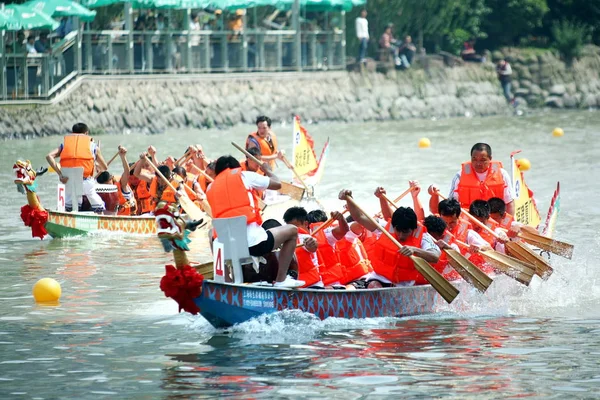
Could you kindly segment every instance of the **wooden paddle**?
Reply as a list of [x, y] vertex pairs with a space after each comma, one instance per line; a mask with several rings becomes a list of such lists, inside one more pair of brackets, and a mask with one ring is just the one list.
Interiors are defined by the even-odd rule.
[[[425, 278], [440, 295], [450, 304], [460, 292], [452, 285], [437, 271], [426, 261], [422, 258], [412, 255], [410, 257], [414, 264], [416, 270], [424, 276]], [[355, 207], [371, 221], [375, 225], [379, 228], [382, 233], [401, 250], [404, 246], [397, 241], [387, 230], [382, 227], [370, 216], [362, 210], [350, 196], [346, 196], [346, 200]]]
[[[493, 266], [495, 269], [508, 276], [527, 286], [529, 285], [532, 278], [535, 273], [535, 268], [516, 259], [495, 251], [496, 250], [486, 250], [479, 252], [486, 262]], [[456, 239], [455, 241], [458, 245], [464, 248], [468, 249], [469, 245]], [[521, 264], [520, 268], [514, 268], [514, 266]]]
[[[292, 171], [295, 176], [305, 189], [307, 195], [312, 192], [304, 181], [284, 155], [282, 155], [282, 159], [285, 165]], [[324, 209], [324, 207], [319, 200], [314, 197], [314, 193], [313, 192], [313, 196], [309, 196], [315, 200], [321, 209]]]
[[[203, 207], [204, 207], [204, 211], [208, 216], [212, 218], [212, 215], [211, 208], [207, 200], [206, 199], [202, 200], [203, 201], [197, 200], [201, 202]], [[188, 185], [186, 183], [182, 182], [183, 185], [193, 193], [195, 193], [194, 189]]]
[[[108, 170], [108, 168], [110, 165], [116, 158], [119, 154], [118, 150], [113, 157], [108, 161], [106, 165]], [[103, 171], [99, 171], [94, 177], [94, 179], [96, 179]]]
[[574, 251], [574, 245], [541, 235], [534, 228], [527, 226], [523, 226], [520, 233], [519, 231], [518, 237], [522, 239], [526, 242], [536, 247], [549, 252], [559, 255], [568, 259], [572, 259], [573, 249]]
[[[178, 198], [179, 202], [184, 210], [192, 220], [199, 220], [204, 218], [206, 214], [195, 204], [187, 196], [185, 193]], [[149, 163], [152, 168], [155, 172], [155, 174], [161, 178], [165, 184], [167, 184], [170, 188], [175, 194], [177, 192], [176, 188], [170, 183], [160, 171], [156, 165], [147, 157]]]
[[[528, 258], [522, 257], [520, 254], [526, 251], [518, 252], [514, 249], [518, 247], [526, 247], [520, 243], [508, 241], [504, 244], [506, 249], [509, 254], [517, 258], [520, 262], [511, 264], [513, 258], [504, 259], [512, 269], [522, 270], [523, 273], [527, 274], [527, 269], [534, 268], [537, 275], [541, 277], [548, 276], [552, 273], [552, 267], [542, 259], [544, 263], [540, 261], [538, 263], [540, 266], [531, 263]], [[462, 212], [467, 216], [470, 221], [492, 234], [496, 239], [501, 239], [496, 232], [473, 216], [462, 207]], [[438, 191], [438, 196], [443, 199], [448, 199]], [[510, 251], [511, 247], [514, 251]]]
[[191, 150], [188, 148], [181, 157], [174, 162], [175, 167], [176, 166], [179, 166], [181, 162], [186, 161], [192, 156], [192, 153], [188, 150]]
[[[464, 280], [472, 285], [483, 294], [491, 284], [493, 280], [482, 271], [474, 264], [460, 253], [452, 249], [443, 249], [447, 256], [449, 263], [461, 276]], [[390, 205], [396, 209], [399, 208], [384, 194], [380, 194]], [[411, 189], [402, 194], [407, 194]]]
[[192, 168], [194, 169], [203, 175], [209, 183], [211, 183], [215, 180], [211, 177], [204, 171], [200, 168], [198, 167], [194, 164], [192, 164]]
[[[282, 186], [281, 193], [289, 195], [293, 199], [300, 201], [306, 190], [299, 188], [294, 185], [285, 182], [281, 182]], [[248, 158], [260, 165], [263, 165], [263, 163], [243, 148], [233, 142], [230, 143], [240, 151]], [[302, 191], [300, 196], [298, 199], [298, 191]]]

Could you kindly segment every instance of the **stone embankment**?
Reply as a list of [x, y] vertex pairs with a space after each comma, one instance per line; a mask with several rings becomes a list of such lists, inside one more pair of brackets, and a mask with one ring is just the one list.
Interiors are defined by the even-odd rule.
[[[473, 64], [451, 68], [431, 64], [427, 70], [391, 71], [386, 73], [366, 72], [362, 74], [350, 72], [300, 73], [150, 77], [88, 77], [66, 99], [51, 105], [0, 107], [0, 138], [9, 139], [64, 134], [77, 121], [87, 122], [94, 134], [132, 132], [156, 133], [184, 128], [199, 128], [225, 127], [241, 123], [252, 123], [258, 114], [267, 114], [275, 121], [288, 120], [296, 113], [306, 121], [341, 121], [345, 122], [391, 120], [414, 118], [444, 118], [468, 115], [477, 116], [508, 114], [513, 111], [505, 102], [492, 64]], [[514, 91], [529, 107], [592, 108], [600, 106], [600, 48], [587, 47], [583, 58], [569, 68], [552, 53], [535, 56], [508, 51], [504, 54], [512, 58], [514, 74]], [[493, 58], [502, 57], [497, 51]]]

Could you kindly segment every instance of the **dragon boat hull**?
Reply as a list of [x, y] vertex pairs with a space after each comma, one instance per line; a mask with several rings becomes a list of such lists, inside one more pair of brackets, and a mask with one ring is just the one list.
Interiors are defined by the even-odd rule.
[[323, 290], [305, 289], [295, 290], [214, 282], [209, 280], [204, 280], [201, 295], [194, 300], [200, 310], [200, 314], [216, 327], [221, 328], [244, 322], [264, 314], [269, 314], [285, 310], [299, 310], [313, 314], [322, 320], [329, 317], [350, 318], [399, 317], [434, 313], [437, 302], [445, 302], [430, 285], [360, 290]]
[[48, 211], [48, 220], [45, 225], [48, 234], [54, 238], [60, 238], [85, 235], [102, 232], [117, 232], [127, 234], [152, 235], [156, 233], [156, 225], [154, 217], [124, 216], [118, 216], [100, 215], [88, 212], [68, 212]]

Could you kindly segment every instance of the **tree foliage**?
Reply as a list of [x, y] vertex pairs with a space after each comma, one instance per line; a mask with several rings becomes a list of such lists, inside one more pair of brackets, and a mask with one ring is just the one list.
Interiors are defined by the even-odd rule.
[[486, 2], [491, 11], [483, 23], [482, 29], [493, 39], [492, 43], [497, 46], [508, 45], [513, 45], [518, 43], [519, 38], [524, 37], [534, 32], [534, 30], [542, 25], [544, 15], [550, 10], [546, 0], [487, 0]]
[[573, 61], [580, 56], [584, 45], [588, 39], [589, 33], [589, 27], [584, 24], [565, 20], [555, 23], [552, 28], [552, 34], [554, 38], [554, 44], [568, 66], [572, 65]]

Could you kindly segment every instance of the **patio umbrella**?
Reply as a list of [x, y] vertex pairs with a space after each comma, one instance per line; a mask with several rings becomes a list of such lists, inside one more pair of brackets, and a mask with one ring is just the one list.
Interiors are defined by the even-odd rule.
[[13, 17], [12, 16], [7, 14], [4, 10], [0, 10], [0, 30], [12, 30], [16, 29], [17, 24]]
[[25, 6], [44, 13], [53, 17], [76, 17], [85, 22], [91, 22], [95, 17], [97, 11], [92, 11], [73, 1], [69, 0], [33, 0], [25, 3]]
[[11, 4], [6, 6], [3, 12], [10, 17], [12, 21], [12, 25], [6, 28], [6, 30], [19, 30], [23, 29], [27, 30], [34, 29], [45, 29], [54, 30], [59, 27], [59, 22], [54, 20], [48, 15], [42, 12], [30, 8], [24, 5]]

